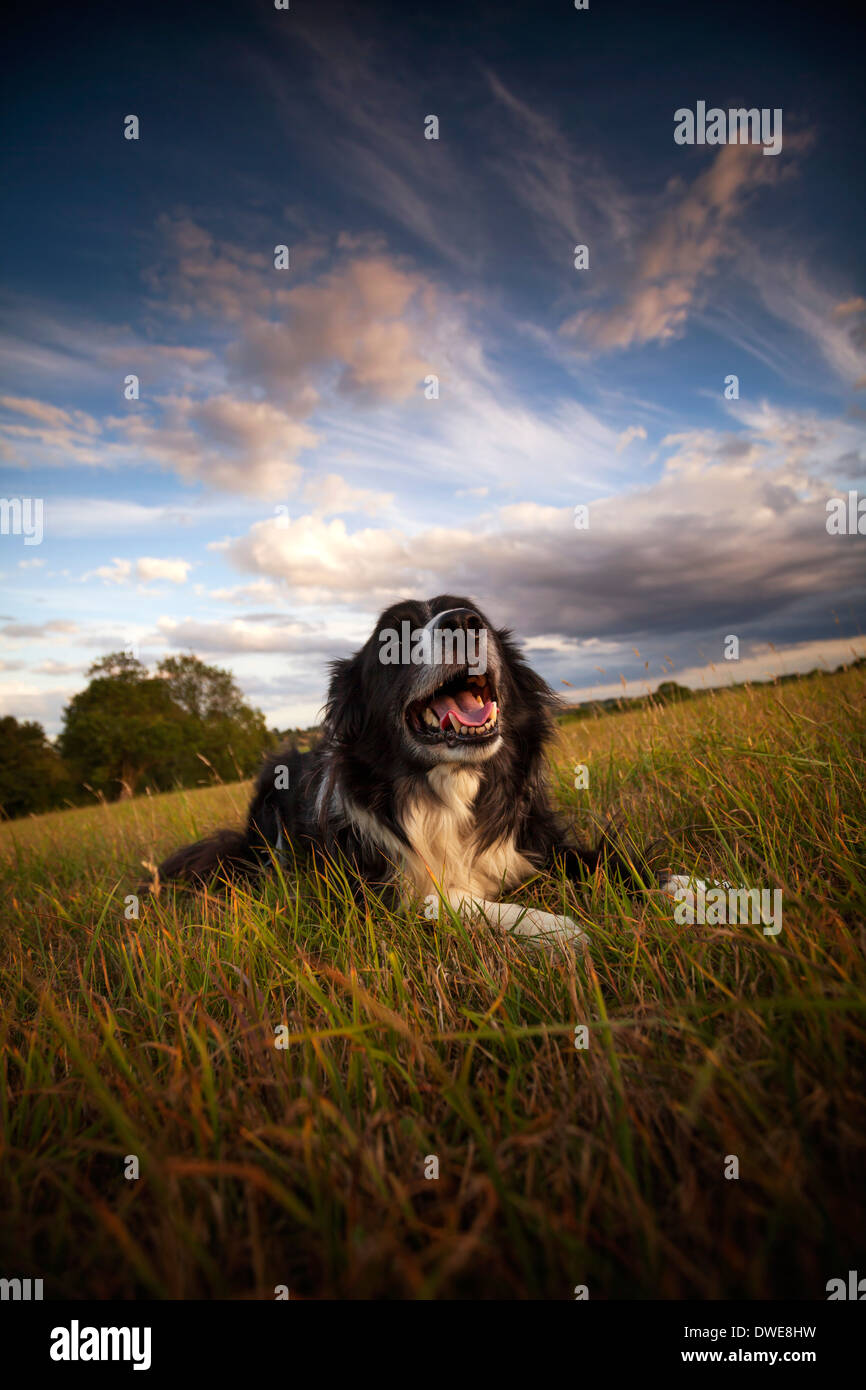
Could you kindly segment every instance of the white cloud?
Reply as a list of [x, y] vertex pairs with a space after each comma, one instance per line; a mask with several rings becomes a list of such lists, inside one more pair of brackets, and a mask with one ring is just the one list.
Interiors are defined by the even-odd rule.
[[304, 497], [317, 515], [326, 516], [342, 513], [364, 513], [376, 516], [393, 510], [394, 494], [373, 491], [369, 489], [351, 486], [341, 475], [329, 473], [321, 477], [313, 477], [303, 488]]
[[82, 575], [82, 582], [95, 578], [101, 579], [107, 584], [124, 584], [130, 582], [132, 575], [132, 562], [126, 559], [114, 558], [110, 565], [103, 565], [89, 571]]
[[728, 622], [764, 621], [773, 632], [855, 595], [862, 583], [857, 544], [827, 535], [825, 505], [846, 465], [844, 449], [865, 432], [852, 424], [762, 413], [737, 435], [706, 430], [682, 432], [663, 441], [667, 456], [660, 478], [650, 486], [589, 502], [590, 529], [575, 530], [573, 508], [524, 502], [501, 508], [473, 525], [423, 526], [410, 532], [392, 527], [349, 530], [343, 522], [301, 515], [283, 529], [265, 522], [222, 546], [227, 558], [240, 569], [284, 585], [292, 598], [307, 602], [378, 606], [405, 594], [424, 596], [443, 591], [468, 594], [528, 635], [559, 633], [563, 637], [621, 639], [631, 633], [703, 631]]
[[102, 565], [82, 575], [82, 582], [92, 578], [98, 578], [111, 585], [124, 585], [136, 580], [142, 584], [161, 581], [177, 584], [185, 583], [192, 564], [187, 560], [155, 557], [140, 557], [133, 562], [128, 559], [115, 557], [109, 565]]
[[39, 639], [51, 637], [54, 639], [58, 634], [67, 635], [77, 633], [79, 624], [69, 620], [52, 619], [41, 623], [18, 623], [10, 621], [6, 622], [0, 630], [0, 635], [6, 638], [19, 639], [32, 638]]
[[98, 444], [99, 424], [93, 417], [79, 410], [70, 412], [34, 398], [5, 395], [0, 398], [0, 408], [3, 412], [0, 422], [0, 441], [4, 457], [12, 466], [29, 466], [34, 454], [47, 463], [55, 459], [87, 465], [98, 464], [101, 460]]
[[[316, 409], [350, 402], [354, 408], [407, 401], [431, 368], [419, 345], [428, 337], [435, 318], [435, 295], [429, 279], [379, 251], [343, 252], [335, 265], [305, 281], [284, 284], [265, 257], [220, 244], [188, 220], [176, 228], [176, 274], [155, 284], [191, 296], [190, 308], [200, 308], [197, 295], [205, 294], [231, 336], [216, 365], [213, 352], [180, 346], [160, 349], [162, 362], [181, 369], [181, 390], [155, 391], [101, 419], [24, 396], [0, 397], [0, 451], [10, 464], [68, 467], [72, 464], [107, 468], [158, 466], [210, 489], [278, 499], [293, 491], [302, 477], [298, 457], [322, 441], [308, 420]], [[128, 344], [118, 360], [147, 363], [148, 357]]]
[[216, 653], [277, 653], [311, 655], [317, 653], [333, 656], [345, 654], [350, 645], [342, 638], [304, 623], [288, 620], [268, 623], [243, 619], [208, 621], [193, 619], [178, 620], [164, 616], [157, 623], [160, 635], [171, 647]]
[[143, 557], [136, 560], [136, 576], [143, 583], [160, 580], [177, 584], [185, 583], [191, 566], [191, 562], [179, 559]]
[[163, 397], [159, 402], [162, 412], [159, 419], [141, 413], [113, 420], [114, 425], [140, 454], [167, 467], [186, 480], [206, 483], [210, 488], [265, 497], [281, 497], [294, 488], [302, 473], [295, 456], [317, 444], [317, 435], [305, 422], [297, 420], [280, 408], [262, 400], [244, 400], [224, 393], [199, 400], [188, 397]]
[[81, 664], [59, 662], [53, 659], [48, 659], [32, 669], [34, 673], [52, 676], [60, 676], [74, 674], [81, 674], [83, 668]]
[[617, 441], [616, 450], [618, 454], [623, 452], [626, 447], [635, 439], [647, 440], [647, 432], [643, 426], [630, 426], [620, 434]]
[[70, 685], [59, 688], [53, 685], [46, 689], [30, 681], [4, 682], [0, 692], [0, 714], [13, 716], [20, 720], [35, 720], [44, 724], [50, 733], [59, 729], [59, 714], [62, 707], [76, 692], [78, 686]]
[[258, 580], [249, 584], [217, 589], [209, 591], [209, 597], [224, 602], [235, 604], [247, 604], [253, 602], [275, 603], [284, 595], [280, 585], [269, 580]]
[[73, 428], [88, 434], [98, 433], [98, 425], [93, 416], [79, 410], [70, 412], [37, 399], [0, 395], [0, 407], [17, 414], [27, 417], [52, 428]]

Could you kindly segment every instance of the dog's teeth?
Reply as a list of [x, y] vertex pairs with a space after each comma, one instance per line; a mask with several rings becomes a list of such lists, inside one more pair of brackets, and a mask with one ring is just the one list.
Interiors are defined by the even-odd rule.
[[453, 711], [449, 711], [448, 716], [453, 729], [458, 733], [460, 732], [462, 727], [458, 718]]
[[434, 713], [428, 705], [423, 712], [423, 717], [426, 724], [433, 728], [439, 728], [439, 721]]

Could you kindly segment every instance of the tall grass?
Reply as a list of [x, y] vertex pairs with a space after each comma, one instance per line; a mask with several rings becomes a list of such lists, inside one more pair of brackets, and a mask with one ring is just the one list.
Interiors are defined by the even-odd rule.
[[[560, 796], [587, 840], [609, 809], [620, 808], [629, 835], [644, 844], [666, 827], [700, 827], [670, 836], [664, 854], [674, 868], [783, 891], [783, 932], [770, 938], [757, 926], [678, 926], [662, 897], [634, 904], [601, 875], [580, 890], [546, 877], [520, 897], [583, 921], [592, 941], [587, 954], [565, 954], [417, 910], [389, 912], [373, 898], [358, 906], [340, 873], [141, 903], [139, 920], [124, 915], [142, 867], [186, 839], [242, 818], [247, 788], [237, 785], [53, 814], [0, 828], [4, 920], [0, 945], [0, 1274], [44, 1277], [46, 1297], [271, 1297], [281, 1284], [295, 1297], [570, 1297], [584, 1284], [592, 1297], [824, 1297], [824, 1284], [864, 1259], [864, 1038], [866, 673], [861, 669], [791, 685], [711, 694], [700, 700], [564, 725], [554, 764]], [[590, 767], [589, 791], [574, 790], [574, 764]], [[588, 1024], [589, 1047], [574, 1047], [578, 1024]], [[140, 1177], [124, 1177], [128, 1155], [138, 1156]]]

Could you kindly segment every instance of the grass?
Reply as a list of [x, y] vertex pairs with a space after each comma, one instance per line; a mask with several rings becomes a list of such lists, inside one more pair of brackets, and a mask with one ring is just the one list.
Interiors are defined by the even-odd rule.
[[[701, 700], [564, 725], [554, 763], [561, 799], [588, 840], [598, 819], [617, 806], [639, 842], [685, 822], [705, 827], [670, 839], [669, 860], [680, 868], [783, 891], [783, 932], [773, 939], [756, 926], [677, 926], [664, 899], [631, 904], [601, 875], [581, 891], [547, 877], [520, 897], [582, 920], [591, 936], [589, 955], [568, 956], [415, 910], [391, 915], [373, 900], [357, 908], [338, 872], [301, 887], [273, 881], [259, 890], [142, 902], [138, 921], [123, 914], [144, 862], [244, 812], [246, 787], [218, 787], [60, 813], [0, 827], [4, 922], [0, 947], [0, 1274], [44, 1277], [46, 1298], [271, 1298], [281, 1284], [295, 1297], [566, 1298], [584, 1284], [592, 1298], [823, 1298], [826, 1281], [864, 1264], [866, 818], [863, 807], [865, 676], [863, 668], [787, 686], [714, 693]], [[590, 790], [573, 789], [575, 763], [590, 767]], [[575, 1024], [589, 1025], [589, 1048], [574, 1048]], [[126, 1155], [138, 1156], [139, 1179], [125, 1178]], [[739, 1180], [725, 1178], [727, 1155], [739, 1159]], [[438, 1158], [439, 1180], [424, 1178], [428, 1157]]]

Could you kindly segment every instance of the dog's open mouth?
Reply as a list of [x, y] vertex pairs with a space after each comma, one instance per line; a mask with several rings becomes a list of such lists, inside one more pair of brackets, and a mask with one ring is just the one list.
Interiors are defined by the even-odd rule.
[[495, 690], [489, 677], [485, 675], [469, 675], [464, 673], [450, 680], [425, 697], [410, 704], [406, 713], [407, 722], [414, 735], [426, 742], [444, 742], [452, 746], [461, 742], [477, 744], [498, 735], [499, 713]]

